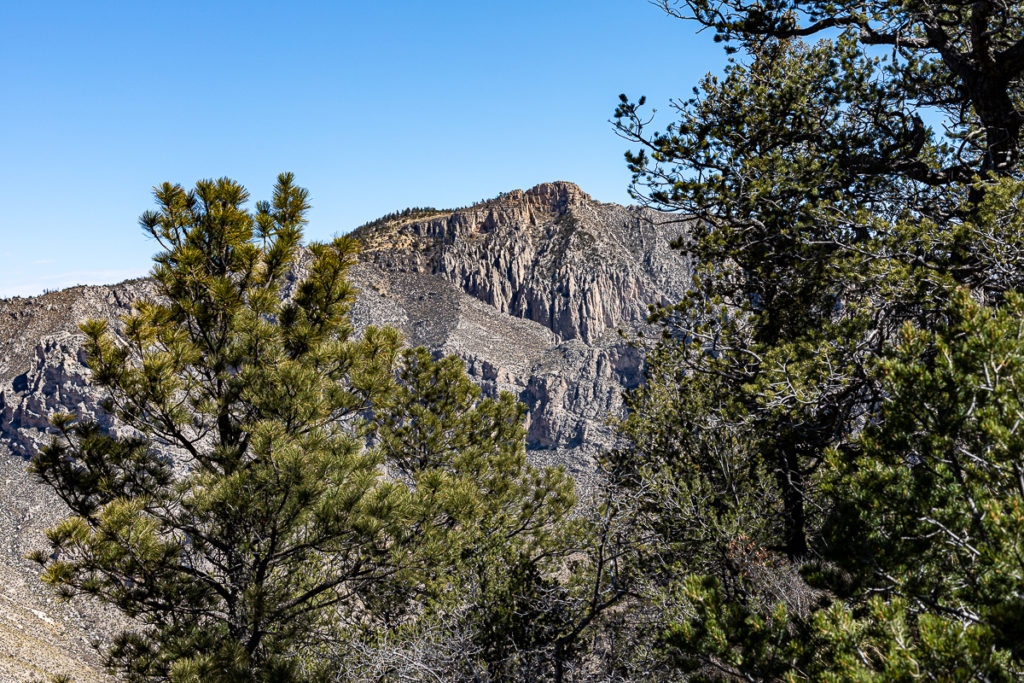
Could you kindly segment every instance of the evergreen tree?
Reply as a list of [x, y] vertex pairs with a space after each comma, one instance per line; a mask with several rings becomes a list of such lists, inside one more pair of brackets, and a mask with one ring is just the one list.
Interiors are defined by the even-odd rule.
[[[859, 46], [864, 56], [888, 53], [888, 62], [875, 72], [871, 90], [875, 100], [850, 100], [856, 107], [845, 113], [862, 123], [861, 136], [846, 127], [830, 131], [829, 121], [802, 120], [799, 106], [787, 111], [788, 121], [805, 132], [808, 144], [826, 143], [831, 153], [827, 161], [860, 175], [900, 177], [925, 186], [946, 186], [968, 183], [992, 173], [1006, 177], [1015, 173], [1020, 163], [1022, 115], [1021, 89], [1024, 64], [1023, 7], [1011, 0], [983, 0], [979, 2], [947, 2], [876, 0], [724, 0], [658, 0], [657, 4], [670, 15], [692, 21], [714, 32], [716, 41], [724, 42], [728, 52], [755, 51], [766, 43], [818, 38], [825, 49], [843, 51], [843, 45]], [[662, 162], [692, 163], [668, 135], [651, 140]], [[949, 139], [939, 145], [924, 111], [932, 108], [949, 130]], [[687, 190], [669, 191], [667, 196], [685, 200]]]
[[423, 526], [424, 532], [436, 534], [439, 554], [428, 559], [433, 580], [425, 585], [427, 614], [421, 625], [429, 628], [453, 614], [464, 614], [459, 627], [470, 634], [476, 669], [494, 680], [537, 680], [552, 663], [548, 647], [557, 636], [558, 615], [548, 614], [538, 599], [539, 592], [560, 590], [553, 576], [570, 547], [576, 525], [564, 523], [575, 502], [572, 482], [562, 469], [533, 467], [526, 462], [524, 409], [511, 394], [503, 393], [496, 399], [480, 399], [480, 389], [467, 378], [458, 359], [451, 357], [435, 362], [423, 348], [403, 352], [398, 389], [378, 412], [371, 427], [388, 462], [412, 482], [429, 520]]
[[[587, 510], [576, 510], [572, 481], [561, 468], [539, 468], [526, 461], [523, 406], [505, 392], [495, 399], [481, 398], [480, 388], [467, 378], [458, 359], [450, 357], [435, 361], [422, 347], [401, 353], [396, 388], [387, 401], [378, 403], [367, 428], [399, 480], [412, 483], [418, 501], [416, 531], [422, 545], [433, 550], [415, 555], [424, 571], [405, 574], [410, 582], [394, 585], [397, 594], [419, 596], [412, 614], [404, 614], [393, 631], [370, 630], [342, 645], [340, 658], [359, 662], [360, 675], [369, 678], [399, 678], [403, 671], [426, 671], [442, 680], [550, 681], [583, 680], [596, 668], [592, 643], [601, 615], [622, 597], [608, 547], [600, 542], [613, 532], [611, 521]], [[462, 643], [452, 650], [447, 641]]]
[[927, 332], [909, 323], [901, 331], [899, 343], [878, 365], [886, 397], [877, 422], [860, 433], [858, 451], [831, 451], [824, 486], [826, 494], [840, 502], [825, 531], [831, 550], [828, 564], [814, 566], [807, 573], [819, 590], [812, 608], [796, 614], [781, 600], [770, 611], [737, 600], [722, 581], [690, 575], [682, 582], [679, 618], [661, 634], [662, 653], [678, 669], [703, 673], [709, 678], [728, 676], [793, 680], [946, 680], [1013, 681], [1024, 675], [1020, 595], [1024, 579], [1021, 542], [1024, 502], [1020, 439], [1021, 383], [1024, 378], [1024, 299], [1012, 292], [998, 309], [982, 305], [960, 288], [946, 307], [946, 322]]
[[[358, 247], [350, 237], [300, 247], [308, 194], [283, 173], [271, 200], [246, 211], [247, 191], [229, 179], [199, 182], [193, 192], [167, 183], [155, 190], [160, 210], [142, 215], [142, 226], [163, 248], [153, 271], [155, 292], [111, 331], [99, 320], [83, 324], [93, 382], [107, 391], [104, 406], [116, 417], [117, 433], [67, 414], [54, 419], [61, 435], [33, 459], [32, 470], [66, 502], [73, 516], [49, 531], [53, 555], [37, 554], [45, 579], [67, 595], [84, 593], [114, 605], [141, 625], [117, 636], [107, 663], [131, 680], [298, 680], [332, 677], [349, 666], [332, 644], [415, 624], [434, 595], [475, 573], [503, 571], [486, 563], [517, 557], [543, 575], [556, 533], [574, 503], [571, 481], [559, 470], [529, 468], [524, 459], [521, 407], [509, 395], [482, 401], [456, 358], [434, 361], [424, 349], [402, 352], [396, 330], [371, 328], [356, 336], [347, 314], [355, 292], [344, 278]], [[497, 595], [483, 591], [472, 608], [500, 612]], [[508, 615], [520, 627], [528, 627], [516, 613]]]
[[[996, 309], [981, 305], [960, 289], [948, 305], [948, 322], [931, 331], [907, 325], [893, 354], [879, 366], [886, 386], [886, 401], [878, 423], [861, 434], [862, 450], [852, 454], [832, 453], [828, 492], [842, 502], [828, 530], [836, 576], [828, 585], [842, 587], [841, 595], [859, 598], [870, 594], [877, 605], [896, 605], [904, 633], [888, 647], [899, 650], [908, 670], [921, 661], [951, 668], [951, 661], [961, 668], [955, 679], [1019, 680], [1024, 673], [1022, 590], [1024, 581], [1021, 529], [1024, 515], [1024, 468], [1020, 430], [1024, 374], [1024, 301], [1018, 293], [1008, 293], [1005, 304]], [[872, 667], [889, 668], [890, 662], [868, 660]]]
[[388, 389], [400, 341], [395, 331], [372, 330], [355, 340], [346, 314], [354, 292], [343, 277], [354, 258], [356, 244], [345, 238], [311, 246], [307, 277], [284, 299], [291, 271], [297, 264], [308, 194], [287, 173], [279, 176], [272, 202], [259, 202], [253, 215], [244, 209], [247, 191], [229, 179], [199, 182], [193, 192], [167, 183], [154, 191], [160, 210], [142, 215], [141, 225], [164, 248], [153, 271], [157, 295], [137, 305], [114, 334], [100, 320], [83, 324], [93, 382], [107, 391], [106, 406], [133, 435], [116, 435], [66, 414], [54, 420], [62, 436], [33, 459], [32, 470], [54, 488], [75, 515], [48, 532], [56, 553], [39, 559], [46, 565], [45, 579], [65, 592], [95, 595], [146, 625], [118, 636], [108, 662], [132, 678], [251, 680], [297, 676], [291, 651], [330, 609], [353, 608], [396, 566], [393, 556], [403, 545], [403, 491], [380, 478], [381, 455], [366, 449], [347, 424]]
[[[692, 290], [682, 302], [654, 312], [665, 325], [665, 336], [649, 358], [648, 382], [627, 399], [632, 412], [621, 427], [633, 445], [608, 457], [611, 475], [640, 500], [641, 565], [665, 616], [653, 629], [659, 648], [650, 655], [672, 670], [761, 679], [828, 670], [823, 625], [843, 619], [817, 606], [838, 596], [861, 601], [825, 569], [848, 548], [833, 534], [847, 514], [830, 485], [837, 457], [854, 458], [867, 449], [860, 436], [865, 424], [878, 421], [890, 389], [875, 364], [896, 342], [905, 322], [929, 332], [949, 322], [951, 292], [966, 285], [978, 299], [998, 305], [1010, 290], [1021, 288], [1022, 238], [1012, 211], [1017, 206], [1024, 41], [1019, 6], [1014, 3], [764, 2], [659, 2], [666, 11], [712, 29], [736, 55], [722, 78], [707, 76], [690, 100], [674, 104], [678, 120], [652, 135], [641, 105], [624, 97], [616, 113], [618, 131], [643, 149], [626, 156], [634, 175], [633, 196], [692, 219], [680, 243], [698, 264]], [[914, 604], [878, 604], [891, 624], [861, 624], [863, 632], [889, 633]], [[813, 46], [800, 41], [811, 34], [820, 38]]]

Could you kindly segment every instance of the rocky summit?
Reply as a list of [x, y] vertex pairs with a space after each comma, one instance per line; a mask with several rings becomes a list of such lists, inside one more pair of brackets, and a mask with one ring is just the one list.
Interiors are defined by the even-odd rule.
[[[628, 340], [647, 330], [648, 305], [680, 299], [691, 281], [690, 263], [669, 244], [683, 233], [686, 225], [651, 210], [597, 202], [572, 183], [556, 182], [504, 194], [494, 199], [457, 210], [410, 210], [375, 221], [352, 232], [362, 244], [361, 260], [349, 275], [360, 291], [352, 312], [356, 326], [389, 325], [401, 329], [410, 345], [424, 345], [437, 355], [456, 354], [487, 395], [509, 390], [528, 406], [528, 452], [537, 463], [564, 465], [585, 489], [595, 474], [595, 455], [615, 442], [607, 419], [621, 410], [623, 390], [640, 382], [642, 354]], [[39, 678], [62, 672], [77, 680], [103, 680], [91, 642], [102, 638], [112, 616], [85, 602], [63, 605], [38, 581], [36, 568], [22, 558], [27, 552], [47, 545], [42, 531], [62, 515], [60, 501], [25, 473], [26, 462], [47, 437], [49, 416], [64, 411], [109, 420], [98, 404], [100, 396], [90, 385], [78, 324], [89, 318], [115, 319], [152, 290], [147, 279], [113, 285], [77, 287], [36, 297], [0, 300], [0, 598], [0, 681]]]

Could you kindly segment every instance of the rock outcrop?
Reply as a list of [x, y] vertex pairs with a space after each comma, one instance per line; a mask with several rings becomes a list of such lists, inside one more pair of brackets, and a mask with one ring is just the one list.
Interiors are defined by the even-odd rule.
[[[584, 486], [594, 472], [594, 454], [614, 442], [606, 418], [620, 411], [622, 390], [639, 383], [642, 356], [626, 339], [645, 329], [648, 305], [679, 299], [691, 280], [688, 260], [668, 245], [685, 227], [649, 210], [596, 202], [572, 183], [556, 182], [506, 194], [477, 205], [453, 211], [421, 211], [363, 226], [352, 233], [363, 243], [363, 254], [350, 276], [361, 292], [351, 313], [357, 326], [392, 325], [402, 330], [410, 344], [426, 346], [436, 354], [457, 354], [487, 394], [510, 391], [528, 406], [528, 451], [536, 462], [564, 464]], [[41, 532], [62, 508], [51, 492], [32, 482], [24, 472], [26, 461], [47, 438], [48, 419], [56, 412], [71, 412], [107, 421], [88, 376], [78, 323], [90, 318], [115, 319], [153, 289], [146, 279], [101, 287], [78, 287], [31, 298], [0, 299], [0, 464], [6, 477], [2, 493], [8, 502], [0, 513], [0, 571], [28, 578], [34, 571], [21, 557], [42, 542]], [[52, 597], [32, 580], [7, 599], [48, 629], [47, 618], [60, 621], [60, 636], [80, 650], [96, 611], [86, 605], [73, 614], [48, 612]], [[93, 660], [81, 655], [79, 677], [94, 678]], [[7, 677], [3, 662], [19, 657], [0, 646], [0, 681]], [[4, 641], [5, 622], [0, 618], [0, 641]]]
[[[592, 467], [592, 454], [613, 442], [606, 418], [620, 410], [622, 390], [639, 382], [641, 355], [618, 332], [631, 336], [646, 326], [649, 305], [680, 299], [691, 281], [688, 258], [669, 246], [684, 226], [650, 210], [598, 203], [572, 183], [556, 182], [516, 191], [465, 209], [381, 222], [355, 231], [365, 248], [355, 279], [363, 286], [369, 319], [403, 328], [411, 342], [463, 358], [471, 375], [488, 391], [511, 390], [529, 407], [528, 446], [540, 460], [563, 463], [581, 477]], [[382, 313], [402, 311], [389, 319]]]
[[73, 412], [104, 421], [110, 418], [99, 408], [97, 392], [89, 385], [81, 334], [76, 324], [90, 318], [112, 319], [128, 310], [131, 302], [152, 291], [149, 282], [141, 280], [103, 287], [78, 287], [37, 297], [0, 300], [0, 681], [46, 681], [58, 673], [77, 681], [108, 681], [92, 643], [104, 640], [105, 629], [118, 623], [115, 613], [82, 599], [63, 604], [38, 578], [38, 567], [25, 559], [27, 553], [48, 548], [43, 531], [61, 519], [66, 508], [53, 492], [33, 480], [26, 471], [28, 457], [47, 439], [48, 418], [57, 412]]
[[367, 245], [366, 259], [391, 272], [419, 272], [441, 276], [462, 291], [511, 316], [531, 320], [552, 331], [560, 341], [578, 339], [592, 345], [610, 329], [622, 325], [633, 327], [645, 320], [649, 304], [678, 298], [688, 283], [688, 267], [683, 256], [669, 248], [667, 240], [680, 225], [666, 223], [666, 218], [645, 210], [598, 203], [569, 182], [542, 184], [525, 192], [517, 190], [480, 205], [426, 219], [389, 223], [356, 233]]

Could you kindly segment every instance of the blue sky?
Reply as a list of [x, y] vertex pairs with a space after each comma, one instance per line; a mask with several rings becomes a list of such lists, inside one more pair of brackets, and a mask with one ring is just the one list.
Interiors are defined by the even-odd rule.
[[267, 196], [278, 171], [291, 170], [313, 196], [308, 239], [324, 239], [394, 210], [412, 206], [456, 206], [549, 180], [572, 180], [599, 200], [626, 203], [629, 177], [621, 155], [629, 146], [615, 135], [609, 122], [620, 92], [645, 94], [667, 124], [669, 98], [688, 95], [701, 74], [720, 70], [725, 59], [707, 34], [696, 35], [694, 25], [671, 19], [644, 0], [455, 1], [301, 2], [207, 2], [0, 3], [0, 296], [27, 295], [79, 283], [112, 282], [147, 272], [156, 246], [137, 228], [137, 215], [152, 206], [151, 186], [165, 180], [189, 185], [204, 177], [231, 176], [247, 186], [256, 200]]

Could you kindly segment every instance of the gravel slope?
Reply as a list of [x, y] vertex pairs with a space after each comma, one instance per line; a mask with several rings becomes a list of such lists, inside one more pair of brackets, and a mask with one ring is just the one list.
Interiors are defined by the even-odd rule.
[[59, 599], [49, 587], [40, 581], [38, 566], [23, 557], [32, 550], [48, 548], [43, 529], [58, 520], [64, 506], [49, 489], [33, 481], [24, 471], [26, 463], [0, 446], [0, 568], [0, 681], [45, 681], [55, 674], [65, 674], [78, 683], [114, 680], [104, 674], [99, 654], [91, 644], [94, 638], [108, 635], [118, 620], [110, 611], [82, 600], [69, 603]]

